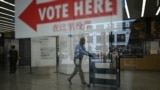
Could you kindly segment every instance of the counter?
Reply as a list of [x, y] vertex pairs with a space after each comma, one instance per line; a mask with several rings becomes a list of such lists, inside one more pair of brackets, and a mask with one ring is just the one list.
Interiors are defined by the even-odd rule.
[[123, 69], [128, 69], [143, 70], [160, 70], [160, 55], [145, 55], [142, 57], [121, 57], [120, 60], [120, 68]]

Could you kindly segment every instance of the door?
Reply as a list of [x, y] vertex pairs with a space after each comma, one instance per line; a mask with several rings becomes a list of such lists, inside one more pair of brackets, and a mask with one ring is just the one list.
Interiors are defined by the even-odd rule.
[[20, 58], [19, 63], [20, 66], [30, 66], [31, 58], [31, 43], [30, 39], [20, 39], [19, 42], [19, 54]]

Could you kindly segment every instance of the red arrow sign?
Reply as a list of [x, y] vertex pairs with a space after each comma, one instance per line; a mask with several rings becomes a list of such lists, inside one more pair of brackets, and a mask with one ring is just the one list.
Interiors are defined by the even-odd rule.
[[23, 12], [23, 13], [18, 17], [33, 29], [33, 30], [37, 31], [37, 24], [40, 24], [54, 22], [58, 22], [62, 21], [78, 19], [91, 18], [106, 16], [116, 15], [117, 13], [117, 0], [58, 0], [56, 1], [39, 4], [37, 6], [36, 1], [37, 0], [33, 0], [31, 3]]
[[[23, 12], [23, 13], [18, 17], [33, 29], [33, 30], [37, 31], [37, 24], [47, 23], [51, 22], [62, 21], [69, 20], [73, 19], [73, 10], [72, 10], [73, 8], [72, 3], [74, 3], [70, 0], [71, 1], [65, 1], [59, 0], [51, 2], [49, 2], [41, 4], [36, 5], [36, 0], [33, 0], [31, 3]], [[52, 10], [55, 8], [64, 8], [61, 6], [60, 5], [64, 3], [67, 3], [69, 5], [68, 8], [71, 11], [68, 11], [68, 17], [64, 18], [58, 17], [60, 18], [54, 18], [51, 16], [54, 14], [56, 14], [56, 12]], [[49, 16], [53, 18], [49, 19], [48, 20], [47, 16], [43, 16], [43, 20], [41, 20], [40, 13], [42, 13], [43, 11], [43, 15], [46, 15], [47, 12], [48, 17]], [[48, 13], [45, 7], [49, 7], [50, 10], [48, 10]], [[60, 12], [62, 10], [59, 10], [59, 11], [60, 16], [62, 12]], [[57, 4], [57, 7], [52, 7], [55, 6], [56, 6]], [[46, 12], [44, 12], [45, 10]], [[52, 15], [50, 15], [51, 13]]]
[[38, 13], [37, 9], [36, 0], [31, 1], [33, 2], [24, 10], [24, 12], [18, 17], [25, 22], [27, 24], [34, 30], [36, 31], [37, 29], [36, 30], [37, 26], [36, 27], [37, 23], [41, 22], [40, 21], [39, 16], [38, 18]]

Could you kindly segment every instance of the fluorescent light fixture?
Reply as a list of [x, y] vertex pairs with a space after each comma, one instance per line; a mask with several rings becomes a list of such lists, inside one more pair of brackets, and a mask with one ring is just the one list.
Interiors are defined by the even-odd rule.
[[13, 24], [15, 23], [11, 22], [0, 20], [0, 22], [4, 22], [9, 24]]
[[15, 28], [3, 28], [1, 29], [0, 30], [0, 31], [4, 31], [11, 30], [15, 30]]
[[2, 2], [12, 6], [16, 6], [15, 5], [6, 1], [2, 0], [0, 0]]
[[15, 30], [15, 28], [0, 28], [0, 32], [2, 30]]
[[160, 7], [159, 7], [156, 13], [156, 15], [158, 15], [160, 11]]
[[125, 0], [125, 8], [127, 15], [128, 18], [130, 18], [130, 14], [129, 11], [127, 1]]
[[0, 16], [0, 18], [12, 21], [14, 20], [12, 19]]
[[0, 32], [11, 32], [16, 30], [5, 30], [1, 31], [0, 29]]
[[11, 29], [15, 29], [15, 27], [1, 27], [0, 30]]
[[0, 25], [0, 29], [5, 29], [3, 28], [7, 29], [5, 28], [10, 29], [15, 29], [15, 27], [11, 27], [5, 26], [1, 27]]
[[5, 14], [7, 13], [0, 12], [0, 14], [7, 15], [5, 16], [15, 17], [13, 15]]
[[0, 28], [14, 28], [16, 27], [12, 26], [0, 25]]
[[14, 13], [15, 11], [2, 7], [0, 7], [0, 9], [3, 9]]
[[16, 27], [0, 27], [0, 29], [7, 28], [8, 29], [12, 29], [10, 28], [14, 29]]
[[14, 29], [7, 29], [3, 30], [0, 30], [2, 32], [10, 31], [14, 31]]
[[15, 25], [8, 24], [0, 23], [0, 25], [11, 26], [15, 27]]
[[142, 8], [141, 17], [145, 16], [144, 15], [145, 8], [146, 4], [146, 0], [143, 0]]

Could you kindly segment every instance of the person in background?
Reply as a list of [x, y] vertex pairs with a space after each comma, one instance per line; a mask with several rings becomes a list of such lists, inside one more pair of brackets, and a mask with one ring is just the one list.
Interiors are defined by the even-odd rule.
[[84, 55], [91, 56], [91, 54], [87, 51], [86, 50], [84, 46], [85, 44], [85, 38], [83, 37], [81, 38], [80, 39], [79, 45], [78, 43], [75, 47], [74, 56], [74, 62], [75, 66], [74, 70], [71, 75], [68, 79], [69, 83], [72, 84], [71, 79], [72, 81], [72, 79], [76, 74], [79, 70], [79, 75], [81, 80], [81, 84], [87, 85], [85, 84], [87, 84], [84, 78], [84, 76], [81, 66], [82, 60]]
[[10, 73], [15, 73], [16, 71], [16, 65], [18, 58], [18, 51], [14, 49], [16, 48], [14, 47], [16, 46], [12, 45], [10, 51], [9, 49], [9, 53], [10, 67]]

